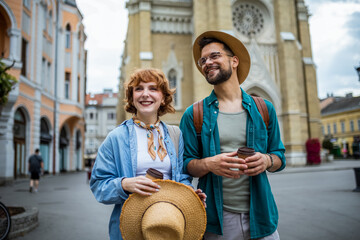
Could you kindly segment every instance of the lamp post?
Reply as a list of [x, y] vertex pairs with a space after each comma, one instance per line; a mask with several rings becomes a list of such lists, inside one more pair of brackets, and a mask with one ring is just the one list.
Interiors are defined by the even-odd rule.
[[357, 72], [359, 79], [360, 82], [360, 64], [359, 66], [355, 67], [355, 69]]

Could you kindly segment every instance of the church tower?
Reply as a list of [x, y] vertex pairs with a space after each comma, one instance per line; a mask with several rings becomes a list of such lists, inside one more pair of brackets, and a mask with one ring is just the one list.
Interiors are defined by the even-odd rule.
[[175, 104], [176, 113], [166, 115], [161, 119], [170, 124], [178, 124], [185, 109], [194, 102], [203, 98], [210, 94], [212, 88], [198, 71], [192, 58], [192, 44], [195, 38], [204, 31], [213, 30], [219, 30], [224, 31], [240, 39], [246, 46], [251, 56], [251, 67], [249, 75], [241, 87], [249, 93], [258, 95], [269, 100], [274, 104], [278, 117], [282, 133], [282, 137], [286, 150], [286, 156], [289, 165], [306, 165], [305, 143], [308, 138], [320, 138], [320, 114], [317, 90], [315, 63], [313, 63], [308, 20], [309, 14], [304, 0], [167, 0], [129, 0], [126, 5], [129, 12], [129, 20], [124, 52], [122, 58], [118, 111], [118, 123], [132, 116], [123, 111], [123, 101], [124, 95], [123, 84], [136, 68], [153, 67], [161, 69], [168, 78], [172, 87], [176, 87]]

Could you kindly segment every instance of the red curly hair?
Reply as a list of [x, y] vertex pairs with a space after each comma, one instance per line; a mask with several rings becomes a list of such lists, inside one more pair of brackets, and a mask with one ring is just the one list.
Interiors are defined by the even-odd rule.
[[160, 105], [158, 112], [158, 116], [161, 116], [167, 113], [174, 113], [175, 110], [171, 103], [173, 99], [173, 94], [175, 93], [175, 89], [170, 89], [169, 82], [162, 71], [158, 69], [152, 68], [148, 68], [144, 69], [140, 69], [136, 70], [133, 74], [131, 74], [130, 78], [125, 84], [125, 98], [124, 100], [126, 104], [125, 106], [125, 110], [130, 113], [136, 114], [137, 110], [133, 103], [133, 89], [140, 84], [140, 82], [148, 83], [149, 82], [155, 82], [162, 93], [164, 98], [164, 103]]

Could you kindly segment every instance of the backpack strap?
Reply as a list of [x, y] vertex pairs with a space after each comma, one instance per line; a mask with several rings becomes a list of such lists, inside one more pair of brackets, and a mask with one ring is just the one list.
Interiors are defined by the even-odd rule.
[[258, 110], [262, 117], [267, 129], [268, 129], [269, 123], [269, 116], [268, 109], [265, 102], [263, 98], [255, 96], [251, 96], [255, 102]]
[[202, 148], [201, 134], [203, 121], [203, 100], [201, 100], [199, 101], [194, 103], [193, 106], [193, 119], [196, 132], [196, 136], [198, 141], [199, 151], [199, 152], [202, 156], [203, 149]]
[[179, 144], [180, 134], [180, 130], [178, 126], [170, 125], [166, 124], [171, 139], [174, 145], [176, 152], [178, 158], [179, 156]]

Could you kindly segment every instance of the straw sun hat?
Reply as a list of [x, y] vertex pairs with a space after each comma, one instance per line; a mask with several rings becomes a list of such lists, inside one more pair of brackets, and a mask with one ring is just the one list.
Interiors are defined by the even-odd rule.
[[196, 63], [201, 56], [201, 51], [200, 47], [198, 43], [202, 38], [214, 38], [224, 42], [239, 59], [239, 64], [237, 68], [237, 73], [239, 84], [244, 82], [249, 72], [251, 63], [250, 56], [246, 48], [240, 40], [233, 36], [224, 32], [218, 31], [207, 31], [198, 36], [194, 42], [193, 47], [193, 55], [195, 63], [199, 71], [203, 74], [201, 67]]
[[184, 184], [169, 180], [153, 180], [161, 187], [159, 191], [149, 196], [145, 196], [138, 194], [131, 194], [129, 198], [125, 201], [120, 218], [120, 228], [123, 239], [128, 240], [138, 239], [165, 240], [169, 239], [200, 240], [205, 232], [206, 224], [206, 214], [205, 209], [200, 199], [192, 189]]

